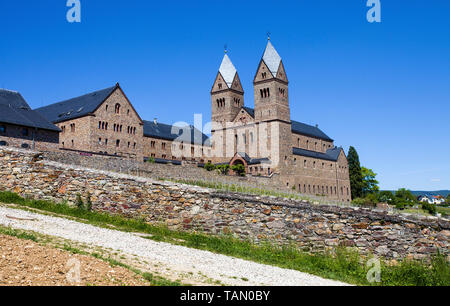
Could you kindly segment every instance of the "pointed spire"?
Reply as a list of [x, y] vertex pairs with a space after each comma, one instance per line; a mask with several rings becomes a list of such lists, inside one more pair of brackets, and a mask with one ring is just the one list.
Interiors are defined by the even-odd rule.
[[221, 64], [219, 71], [222, 76], [227, 84], [230, 89], [231, 87], [234, 79], [237, 72], [236, 68], [235, 68], [227, 54], [226, 52], [225, 54]]
[[276, 77], [279, 67], [281, 63], [281, 58], [278, 53], [275, 49], [270, 41], [270, 35], [269, 38], [262, 60], [263, 59], [265, 63], [268, 67], [274, 77]]

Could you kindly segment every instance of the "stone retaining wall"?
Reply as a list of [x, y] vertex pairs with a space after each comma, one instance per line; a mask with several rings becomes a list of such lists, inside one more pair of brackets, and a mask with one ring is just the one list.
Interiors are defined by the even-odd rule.
[[306, 202], [238, 194], [219, 193], [212, 190], [115, 173], [72, 166], [44, 160], [41, 154], [11, 149], [0, 149], [0, 188], [12, 191], [24, 196], [61, 202], [66, 201], [74, 203], [78, 192], [84, 197], [90, 192], [94, 210], [116, 213], [129, 217], [142, 217], [152, 224], [163, 223], [173, 229], [190, 230], [195, 229], [214, 234], [231, 233], [242, 238], [249, 238], [257, 242], [268, 239], [280, 243], [294, 243], [301, 249], [317, 252], [340, 245], [357, 247], [363, 253], [371, 252], [389, 258], [401, 258], [405, 257], [422, 258], [436, 252], [439, 247], [441, 253], [449, 255], [450, 220], [433, 217], [422, 217], [403, 214], [390, 214], [386, 212], [361, 208], [324, 205], [313, 205]]

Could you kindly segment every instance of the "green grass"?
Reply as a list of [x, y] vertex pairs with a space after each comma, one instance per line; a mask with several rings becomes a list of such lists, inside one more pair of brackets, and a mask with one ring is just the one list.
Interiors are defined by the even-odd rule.
[[[370, 268], [366, 266], [367, 258], [362, 258], [358, 252], [340, 248], [336, 249], [334, 254], [329, 253], [312, 255], [308, 253], [300, 251], [293, 246], [278, 246], [266, 241], [258, 245], [246, 240], [241, 240], [228, 235], [208, 235], [201, 233], [170, 230], [166, 227], [147, 224], [144, 220], [129, 219], [116, 215], [110, 215], [105, 213], [93, 212], [69, 206], [65, 204], [57, 204], [50, 202], [25, 199], [11, 192], [0, 192], [0, 202], [18, 204], [22, 206], [34, 208], [67, 216], [79, 218], [94, 225], [107, 226], [111, 225], [120, 230], [144, 233], [149, 234], [146, 238], [158, 241], [162, 241], [194, 248], [232, 256], [257, 262], [305, 272], [327, 278], [359, 285], [395, 285], [446, 286], [450, 285], [450, 264], [443, 255], [437, 255], [432, 257], [429, 263], [422, 261], [402, 260], [395, 266], [390, 266], [381, 260], [381, 283], [369, 283], [366, 278], [367, 273]], [[155, 280], [155, 275], [148, 278]]]
[[35, 242], [39, 241], [38, 240], [37, 236], [31, 233], [7, 227], [0, 227], [0, 234], [2, 234], [15, 237], [22, 239], [31, 240]]

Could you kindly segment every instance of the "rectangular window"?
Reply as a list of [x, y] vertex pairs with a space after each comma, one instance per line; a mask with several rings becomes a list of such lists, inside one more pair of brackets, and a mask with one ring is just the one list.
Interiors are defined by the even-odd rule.
[[0, 133], [6, 133], [6, 126], [4, 125], [0, 125]]
[[28, 136], [29, 135], [28, 128], [23, 128], [22, 131], [22, 136]]

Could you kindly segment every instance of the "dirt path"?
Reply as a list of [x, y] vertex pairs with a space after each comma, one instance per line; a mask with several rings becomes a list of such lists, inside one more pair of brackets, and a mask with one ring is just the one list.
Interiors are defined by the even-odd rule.
[[109, 263], [91, 256], [76, 254], [46, 246], [42, 246], [35, 242], [10, 236], [0, 235], [0, 285], [17, 286], [66, 286], [71, 285], [118, 286], [122, 285], [127, 286], [141, 286], [150, 284], [144, 278], [123, 267], [112, 267]]

